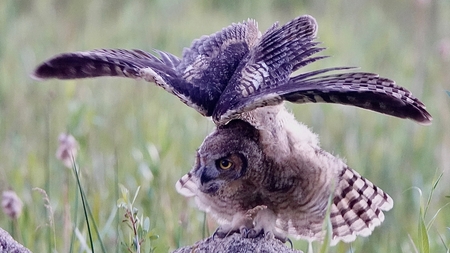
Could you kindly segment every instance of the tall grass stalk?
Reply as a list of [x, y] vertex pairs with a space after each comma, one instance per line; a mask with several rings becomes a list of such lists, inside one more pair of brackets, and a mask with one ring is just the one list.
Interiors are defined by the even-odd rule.
[[[441, 210], [448, 206], [450, 203], [447, 203], [438, 209], [428, 222], [425, 221], [427, 220], [426, 216], [430, 208], [434, 193], [441, 179], [442, 179], [443, 173], [441, 173], [432, 183], [431, 190], [425, 203], [423, 200], [423, 196], [422, 191], [419, 187], [415, 187], [419, 193], [420, 203], [419, 211], [418, 228], [418, 233], [416, 241], [410, 238], [412, 243], [414, 244], [414, 248], [416, 252], [423, 253], [430, 253], [430, 231], [434, 222], [438, 216]], [[444, 247], [448, 252], [448, 248], [445, 243], [440, 234], [439, 235]]]
[[[74, 213], [72, 223], [72, 234], [70, 243], [69, 252], [72, 253], [73, 251], [75, 240], [76, 234], [75, 232], [77, 228], [78, 220], [78, 213], [79, 195], [79, 187], [81, 187], [77, 184], [74, 184], [75, 190], [74, 209], [73, 207]], [[75, 167], [74, 165], [73, 167]]]
[[[82, 200], [83, 210], [85, 217], [91, 246], [92, 252], [96, 252], [95, 251], [92, 238], [90, 225], [89, 221], [89, 217], [92, 221], [92, 225], [103, 253], [107, 252], [102, 240], [102, 236], [100, 234], [96, 223], [90, 207], [83, 190], [80, 180], [78, 167], [75, 161], [74, 157], [72, 157], [73, 166], [72, 166], [74, 174], [76, 178], [76, 185], [79, 191]], [[75, 207], [79, 206], [78, 205], [78, 193], [75, 200]], [[74, 210], [77, 211], [77, 209]], [[75, 220], [76, 222], [76, 217]]]
[[319, 252], [322, 253], [328, 253], [332, 239], [333, 228], [332, 225], [330, 216], [331, 212], [331, 206], [332, 208], [334, 197], [335, 183], [333, 180], [333, 184], [330, 186], [331, 190], [330, 197], [329, 195], [328, 201], [327, 208], [324, 221], [323, 226], [324, 231], [326, 231], [325, 236], [323, 240], [322, 245]]
[[50, 239], [51, 237], [50, 243], [50, 247], [54, 246], [53, 247], [53, 248], [56, 252], [56, 231], [54, 221], [54, 214], [53, 210], [51, 206], [50, 199], [47, 193], [43, 189], [36, 187], [32, 190], [39, 192], [42, 196], [42, 198], [44, 202], [44, 207], [48, 213], [48, 219], [49, 225], [48, 223], [49, 230], [53, 233], [50, 233]]
[[[114, 187], [115, 199], [118, 200], [120, 196], [119, 181], [119, 163], [118, 159], [117, 148], [115, 148], [114, 151]], [[118, 240], [120, 221], [120, 216], [117, 211], [116, 219], [114, 220], [116, 221], [115, 228], [115, 233], [117, 237], [116, 239], [116, 243], [115, 252], [118, 253], [119, 253], [120, 247], [120, 241]]]
[[88, 232], [89, 239], [90, 245], [92, 252], [95, 252], [93, 241], [91, 233], [91, 229], [89, 221], [88, 213], [87, 208], [87, 201], [83, 191], [79, 177], [78, 169], [74, 159], [73, 160], [73, 171], [76, 178], [76, 180], [81, 199], [82, 204], [83, 208], [83, 212], [85, 217], [86, 224]]

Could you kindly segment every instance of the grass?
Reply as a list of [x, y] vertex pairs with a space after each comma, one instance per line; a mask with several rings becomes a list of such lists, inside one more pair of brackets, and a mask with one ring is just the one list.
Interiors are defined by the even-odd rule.
[[[310, 1], [233, 1], [225, 3], [220, 1], [105, 1], [5, 0], [0, 2], [0, 191], [14, 189], [23, 201], [24, 209], [16, 223], [19, 240], [34, 252], [56, 252], [83, 251], [88, 234], [81, 204], [75, 205], [78, 196], [74, 174], [55, 158], [59, 134], [67, 131], [79, 141], [78, 163], [81, 183], [92, 214], [107, 252], [120, 250], [118, 237], [130, 235], [127, 228], [116, 229], [124, 214], [117, 209], [118, 185], [122, 184], [133, 193], [140, 187], [140, 191], [133, 204], [150, 221], [149, 230], [161, 236], [150, 244], [158, 252], [166, 252], [201, 239], [203, 231], [214, 231], [216, 224], [197, 209], [193, 203], [175, 192], [174, 183], [192, 167], [196, 149], [214, 126], [212, 122], [202, 117], [169, 94], [152, 84], [123, 79], [106, 78], [86, 80], [35, 82], [28, 75], [38, 63], [56, 53], [101, 48], [138, 48], [149, 51], [154, 48], [178, 54], [194, 39], [250, 17], [259, 21], [260, 29], [265, 30], [275, 21], [286, 22], [299, 15], [310, 14], [319, 22], [319, 39], [333, 57], [311, 65], [308, 69], [344, 65], [361, 66], [363, 71], [372, 71], [393, 79], [422, 99], [434, 118], [433, 125], [425, 127], [411, 122], [353, 108], [334, 105], [289, 105], [298, 119], [312, 128], [320, 137], [323, 148], [347, 159], [348, 164], [391, 195], [395, 202], [394, 209], [386, 213], [386, 220], [370, 237], [357, 239], [353, 244], [340, 244], [330, 248], [329, 252], [423, 252], [417, 244], [419, 232], [427, 232], [429, 252], [447, 252], [450, 244], [450, 213], [445, 205], [449, 202], [450, 162], [450, 99], [446, 93], [450, 86], [450, 57], [444, 42], [450, 40], [450, 4], [446, 1]], [[421, 198], [412, 187], [420, 188], [427, 197], [433, 190], [433, 198], [426, 204], [428, 212], [421, 212]], [[46, 190], [50, 206], [46, 207], [41, 195], [32, 189], [36, 187]], [[8, 229], [13, 223], [0, 212], [0, 227]], [[307, 251], [308, 244], [297, 240], [293, 247]], [[94, 250], [101, 252], [98, 235], [93, 234]], [[419, 216], [425, 223], [434, 220], [425, 230], [419, 228]], [[440, 183], [434, 188], [435, 176], [443, 173]], [[49, 219], [49, 207], [53, 213]]]

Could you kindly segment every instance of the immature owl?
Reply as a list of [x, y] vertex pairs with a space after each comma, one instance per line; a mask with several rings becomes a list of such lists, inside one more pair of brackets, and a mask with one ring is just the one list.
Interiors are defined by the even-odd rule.
[[234, 232], [240, 232], [247, 237], [254, 237], [262, 233], [284, 240], [286, 235], [312, 240], [323, 239], [322, 226], [327, 208], [328, 199], [332, 196], [331, 216], [333, 243], [342, 240], [348, 242], [353, 241], [357, 235], [368, 236], [384, 219], [383, 212], [392, 208], [393, 202], [389, 196], [349, 167], [341, 160], [321, 149], [317, 137], [306, 126], [296, 121], [283, 105], [284, 100], [297, 103], [318, 102], [348, 104], [402, 118], [409, 118], [423, 124], [429, 124], [432, 118], [423, 104], [408, 91], [390, 80], [371, 73], [354, 72], [328, 75], [321, 74], [334, 70], [348, 70], [350, 67], [337, 67], [302, 73], [291, 77], [293, 72], [308, 64], [326, 57], [313, 55], [323, 50], [314, 40], [317, 32], [317, 23], [311, 16], [301, 16], [282, 26], [275, 24], [263, 34], [259, 32], [255, 21], [251, 20], [229, 26], [221, 31], [194, 41], [191, 47], [184, 50], [182, 60], [167, 52], [156, 51], [159, 57], [139, 50], [105, 49], [61, 54], [41, 64], [32, 75], [39, 79], [53, 78], [68, 79], [104, 76], [121, 76], [154, 82], [173, 94], [205, 116], [211, 116], [218, 128], [205, 139], [197, 153], [197, 160], [192, 170], [177, 182], [176, 187], [181, 194], [195, 197], [199, 208], [211, 214], [221, 225], [216, 233], [220, 238]]

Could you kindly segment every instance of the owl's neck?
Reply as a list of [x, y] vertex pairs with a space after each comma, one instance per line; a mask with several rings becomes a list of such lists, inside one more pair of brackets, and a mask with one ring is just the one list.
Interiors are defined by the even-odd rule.
[[242, 117], [242, 119], [248, 122], [260, 131], [261, 142], [266, 154], [272, 154], [275, 158], [280, 159], [290, 155], [292, 151], [296, 149], [294, 146], [301, 145], [319, 146], [319, 141], [317, 135], [312, 132], [307, 126], [295, 120], [294, 115], [287, 111], [287, 110], [283, 103], [281, 105], [261, 107], [246, 113]]

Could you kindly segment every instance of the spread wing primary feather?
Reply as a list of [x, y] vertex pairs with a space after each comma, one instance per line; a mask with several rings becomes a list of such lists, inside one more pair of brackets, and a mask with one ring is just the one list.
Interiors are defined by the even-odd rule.
[[293, 77], [285, 84], [268, 90], [264, 90], [257, 92], [251, 97], [241, 100], [234, 106], [236, 112], [242, 112], [251, 110], [258, 107], [276, 104], [284, 100], [296, 103], [334, 103], [354, 106], [401, 118], [410, 119], [422, 124], [427, 125], [431, 124], [432, 117], [428, 112], [424, 104], [406, 89], [395, 84], [395, 82], [389, 79], [380, 77], [376, 74], [360, 72], [355, 72], [351, 73], [337, 74], [332, 75], [315, 77], [309, 77], [316, 75], [309, 73], [300, 75]]
[[186, 104], [205, 116], [211, 116], [218, 99], [238, 65], [258, 38], [259, 34], [256, 22], [251, 19], [246, 22], [231, 25], [212, 35], [203, 37], [194, 41], [191, 47], [184, 50], [182, 59], [166, 52], [155, 50], [159, 57], [140, 50], [110, 49], [104, 49], [82, 52], [65, 53], [56, 56], [46, 61], [37, 67], [32, 76], [37, 79], [46, 79], [50, 78], [67, 79], [86, 78], [104, 76], [116, 76], [140, 79], [155, 83], [175, 95]]
[[155, 50], [156, 56], [141, 50], [103, 49], [84, 52], [65, 53], [54, 57], [38, 66], [32, 76], [38, 79], [56, 78], [63, 79], [85, 78], [103, 76], [119, 76], [144, 80], [155, 83], [175, 95], [186, 104], [205, 116], [212, 116], [217, 125], [224, 124], [244, 113], [259, 107], [279, 104], [285, 100], [297, 103], [316, 102], [337, 103], [355, 106], [402, 118], [408, 118], [423, 124], [429, 124], [432, 118], [423, 104], [407, 90], [397, 85], [392, 81], [374, 74], [353, 72], [326, 76], [320, 75], [330, 71], [352, 69], [347, 67], [336, 67], [304, 73], [291, 77], [292, 73], [304, 66], [326, 57], [313, 55], [323, 50], [315, 40], [318, 25], [313, 17], [305, 15], [297, 18], [282, 26], [275, 24], [261, 35], [254, 20], [231, 25], [214, 34], [195, 40], [190, 47], [185, 49], [181, 59], [169, 53]]

